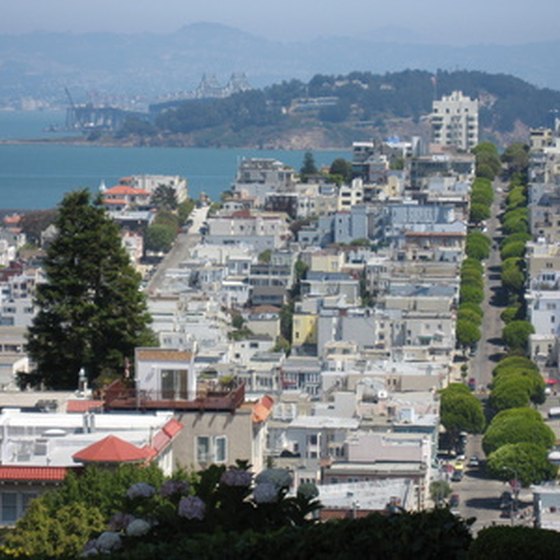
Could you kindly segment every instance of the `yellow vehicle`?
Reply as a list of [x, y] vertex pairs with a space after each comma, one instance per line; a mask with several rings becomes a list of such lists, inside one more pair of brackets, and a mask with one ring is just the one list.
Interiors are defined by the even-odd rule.
[[454, 464], [454, 469], [457, 471], [464, 471], [465, 467], [465, 464], [463, 460], [456, 460]]

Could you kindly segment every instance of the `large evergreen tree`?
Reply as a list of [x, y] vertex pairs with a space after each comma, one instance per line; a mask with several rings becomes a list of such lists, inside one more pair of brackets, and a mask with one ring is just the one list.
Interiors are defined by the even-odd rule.
[[35, 365], [34, 373], [29, 377], [33, 384], [43, 382], [48, 388], [73, 389], [77, 388], [79, 371], [82, 366], [91, 382], [102, 374], [123, 372], [125, 359], [132, 359], [135, 346], [149, 344], [153, 341], [153, 335], [148, 327], [149, 319], [144, 296], [139, 289], [140, 278], [130, 264], [125, 250], [122, 246], [117, 226], [107, 215], [100, 205], [92, 204], [88, 191], [83, 190], [67, 194], [60, 206], [56, 226], [59, 233], [49, 248], [45, 261], [46, 282], [37, 286], [36, 297], [38, 312], [28, 333], [27, 350]]

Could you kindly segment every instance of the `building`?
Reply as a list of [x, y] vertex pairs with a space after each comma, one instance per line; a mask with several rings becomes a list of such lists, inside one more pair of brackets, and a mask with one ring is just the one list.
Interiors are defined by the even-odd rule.
[[431, 117], [432, 137], [434, 143], [464, 151], [469, 151], [477, 145], [479, 140], [479, 131], [478, 116], [479, 104], [477, 99], [472, 99], [463, 95], [461, 91], [454, 91], [448, 96], [443, 96], [441, 100], [434, 100], [433, 105], [433, 111]]

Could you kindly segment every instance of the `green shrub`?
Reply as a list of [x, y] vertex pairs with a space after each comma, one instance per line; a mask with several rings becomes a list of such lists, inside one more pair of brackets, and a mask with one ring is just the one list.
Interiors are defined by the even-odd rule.
[[496, 526], [482, 529], [478, 534], [476, 539], [470, 547], [468, 556], [468, 560], [503, 560], [524, 559], [555, 560], [560, 559], [560, 533], [556, 531], [517, 526], [513, 527], [507, 526]]

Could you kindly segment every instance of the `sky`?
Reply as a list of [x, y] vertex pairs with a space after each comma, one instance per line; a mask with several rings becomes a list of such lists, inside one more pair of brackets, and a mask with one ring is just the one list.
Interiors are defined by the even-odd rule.
[[147, 31], [162, 33], [172, 32], [185, 25], [202, 21], [220, 23], [272, 39], [289, 41], [333, 35], [352, 36], [372, 35], [377, 32], [382, 39], [394, 39], [400, 42], [425, 42], [460, 45], [485, 43], [514, 44], [548, 40], [560, 40], [560, 0], [471, 0], [464, 2], [449, 0], [292, 0], [145, 0], [0, 0], [0, 33], [25, 33], [35, 31], [84, 32], [101, 31], [129, 33]]

